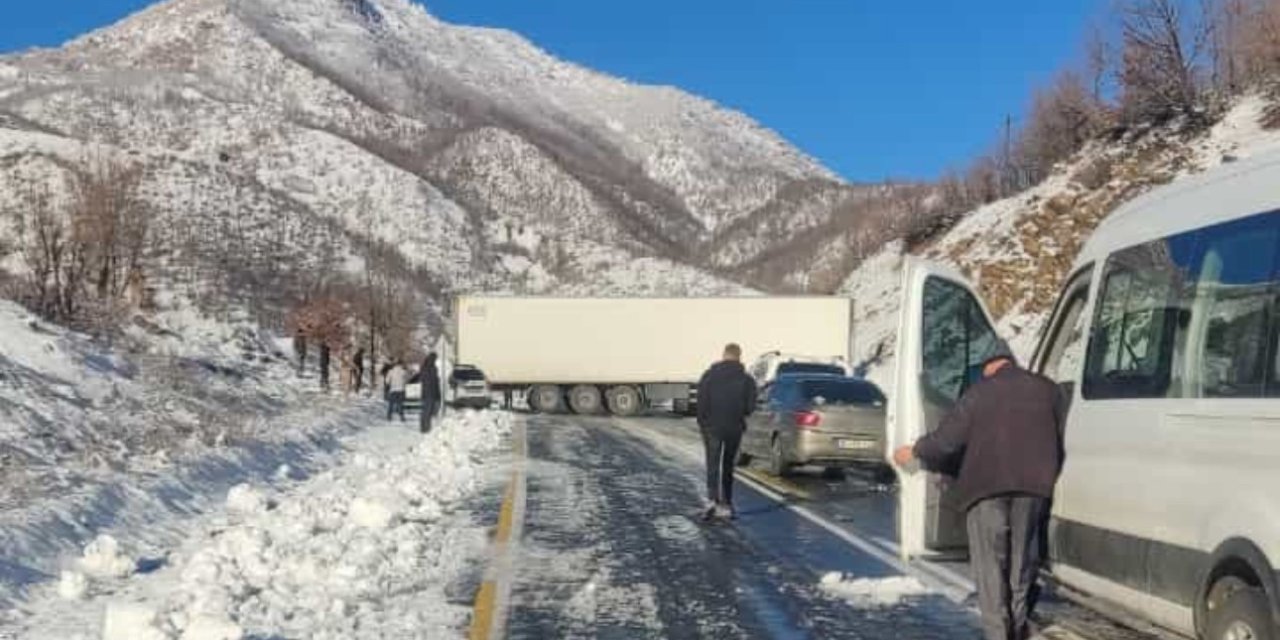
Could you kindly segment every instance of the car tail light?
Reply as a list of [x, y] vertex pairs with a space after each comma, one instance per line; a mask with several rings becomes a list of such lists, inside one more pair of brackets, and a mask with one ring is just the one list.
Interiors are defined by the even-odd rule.
[[821, 422], [821, 415], [812, 411], [802, 411], [794, 414], [794, 420], [797, 427], [810, 429], [818, 427]]

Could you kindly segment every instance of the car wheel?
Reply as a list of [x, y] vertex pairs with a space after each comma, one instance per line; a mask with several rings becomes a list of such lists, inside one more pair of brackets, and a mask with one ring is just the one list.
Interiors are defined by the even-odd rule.
[[577, 385], [569, 391], [569, 405], [574, 412], [580, 415], [595, 415], [601, 412], [603, 405], [603, 400], [599, 388], [592, 385]]
[[891, 485], [895, 483], [897, 479], [897, 474], [894, 468], [889, 465], [878, 465], [874, 473], [874, 478], [875, 482], [881, 485]]
[[1275, 629], [1271, 620], [1269, 606], [1264, 590], [1242, 584], [1229, 593], [1224, 601], [1208, 613], [1207, 640], [1276, 640]]
[[785, 460], [783, 452], [781, 439], [775, 436], [771, 444], [770, 467], [770, 471], [774, 476], [783, 477], [789, 474], [790, 466]]

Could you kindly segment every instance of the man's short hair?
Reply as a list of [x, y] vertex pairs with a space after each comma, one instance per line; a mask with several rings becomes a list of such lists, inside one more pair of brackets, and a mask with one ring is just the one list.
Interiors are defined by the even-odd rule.
[[724, 347], [724, 357], [727, 359], [740, 360], [742, 356], [742, 349], [737, 343], [730, 343]]

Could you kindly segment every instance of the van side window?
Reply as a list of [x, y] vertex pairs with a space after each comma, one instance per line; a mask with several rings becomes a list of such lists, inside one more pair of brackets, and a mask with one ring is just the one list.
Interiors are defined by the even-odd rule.
[[1086, 321], [1084, 310], [1088, 300], [1089, 285], [1093, 270], [1092, 266], [1077, 275], [1065, 289], [1063, 302], [1058, 315], [1052, 328], [1054, 332], [1045, 343], [1047, 349], [1040, 367], [1040, 373], [1061, 385], [1070, 385], [1078, 382], [1083, 369], [1086, 340]]
[[1191, 307], [1192, 313], [1188, 342], [1187, 381], [1186, 394], [1190, 397], [1263, 397], [1265, 389], [1269, 357], [1272, 351], [1270, 337], [1274, 315], [1277, 245], [1280, 240], [1280, 220], [1274, 214], [1253, 217], [1212, 228], [1204, 232], [1204, 253]]
[[923, 387], [926, 392], [952, 402], [956, 401], [964, 389], [969, 368], [978, 365], [995, 352], [999, 340], [977, 301], [963, 286], [940, 278], [932, 277], [925, 282], [923, 297], [923, 332], [924, 340], [922, 356]]
[[1183, 307], [1186, 292], [1192, 283], [1189, 275], [1195, 268], [1198, 234], [1193, 233], [1149, 243], [1117, 252], [1108, 259], [1095, 315], [1082, 391], [1087, 399], [1149, 398], [1169, 396], [1173, 372], [1185, 334], [1185, 325], [1190, 315]]

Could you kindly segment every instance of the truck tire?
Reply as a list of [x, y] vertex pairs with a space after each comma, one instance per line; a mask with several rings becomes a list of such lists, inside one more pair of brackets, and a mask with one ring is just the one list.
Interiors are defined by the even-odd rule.
[[573, 412], [580, 415], [597, 415], [603, 411], [603, 399], [599, 388], [593, 385], [577, 385], [570, 390], [568, 396], [569, 405]]
[[613, 415], [623, 417], [630, 417], [638, 415], [643, 408], [641, 395], [635, 387], [627, 385], [611, 387], [607, 393], [608, 409]]
[[530, 392], [530, 407], [534, 412], [552, 414], [562, 412], [564, 407], [563, 391], [558, 385], [536, 385]]

